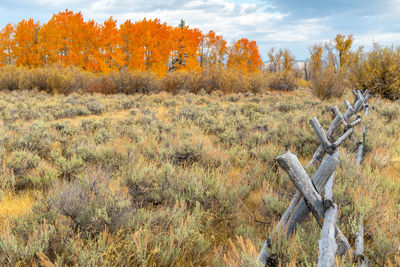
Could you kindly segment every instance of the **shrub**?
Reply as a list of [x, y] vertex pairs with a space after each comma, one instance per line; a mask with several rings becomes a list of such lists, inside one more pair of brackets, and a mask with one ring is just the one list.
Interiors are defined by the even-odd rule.
[[95, 76], [94, 74], [84, 71], [76, 67], [50, 66], [37, 69], [33, 69], [28, 73], [25, 81], [25, 85], [27, 89], [34, 89], [43, 90], [49, 93], [53, 93], [70, 94], [74, 92], [79, 92], [85, 90], [90, 83], [94, 80]]
[[[270, 76], [263, 72], [244, 73], [237, 69], [224, 68], [213, 66], [208, 66], [201, 69], [201, 71], [196, 70], [190, 71], [177, 71], [169, 72], [165, 77], [161, 78], [150, 72], [144, 71], [130, 71], [125, 68], [108, 74], [94, 74], [75, 67], [63, 67], [57, 65], [31, 69], [24, 69], [11, 65], [0, 68], [0, 90], [14, 90], [21, 89], [45, 91], [49, 93], [58, 93], [67, 94], [83, 92], [107, 94], [114, 94], [121, 93], [128, 94], [158, 92], [164, 90], [175, 94], [179, 92], [205, 93], [218, 92], [222, 93], [253, 92], [260, 92], [268, 88]], [[285, 83], [283, 90], [291, 90], [291, 83], [295, 76], [284, 73], [277, 84], [281, 84]]]
[[345, 73], [341, 70], [336, 70], [331, 64], [318, 70], [312, 73], [311, 78], [312, 89], [315, 95], [322, 99], [334, 97], [340, 97], [344, 93], [346, 86]]
[[269, 88], [276, 90], [291, 91], [297, 88], [297, 79], [294, 71], [288, 70], [283, 70], [282, 72], [276, 73], [272, 75], [271, 80], [269, 84]]
[[13, 171], [14, 175], [19, 176], [26, 174], [29, 170], [35, 168], [39, 163], [40, 159], [41, 158], [36, 155], [35, 155], [28, 151], [17, 151], [12, 153], [11, 157], [7, 160], [7, 167], [11, 169]]
[[372, 51], [365, 53], [361, 50], [353, 54], [353, 61], [351, 67], [350, 76], [351, 86], [355, 89], [368, 89], [373, 93], [392, 100], [400, 99], [400, 81], [399, 77], [400, 69], [400, 49], [395, 50], [393, 47], [382, 47], [375, 43]]
[[209, 94], [213, 92], [233, 93], [244, 92], [260, 92], [268, 87], [268, 76], [261, 72], [245, 74], [236, 69], [209, 67], [205, 67], [201, 71], [179, 72], [172, 72], [162, 79], [163, 90], [173, 93], [177, 93], [182, 91], [186, 92], [197, 93], [204, 92]]
[[124, 189], [120, 187], [117, 181], [112, 181], [109, 174], [99, 169], [100, 170], [90, 170], [78, 180], [62, 184], [60, 188], [54, 188], [57, 192], [50, 195], [51, 197], [46, 201], [53, 212], [69, 217], [72, 221], [75, 229], [88, 234], [94, 234], [102, 232], [106, 227], [110, 233], [115, 233], [124, 224], [130, 219], [133, 211], [131, 207], [130, 197]]
[[172, 157], [172, 162], [176, 164], [185, 164], [190, 165], [194, 163], [199, 161], [202, 155], [203, 150], [201, 144], [195, 144], [187, 141], [183, 143], [174, 148], [173, 154], [171, 155]]
[[56, 180], [57, 180], [58, 176], [58, 172], [55, 170], [47, 166], [43, 166], [43, 164], [40, 164], [32, 173], [28, 175], [26, 175], [21, 178], [17, 180], [16, 185], [17, 189], [38, 189], [45, 190], [49, 189]]
[[379, 112], [385, 118], [387, 122], [391, 122], [392, 120], [397, 119], [400, 113], [398, 106], [387, 106]]
[[0, 264], [3, 266], [14, 266], [25, 265], [21, 263], [25, 263], [27, 265], [38, 265], [39, 262], [37, 260], [38, 255], [43, 254], [48, 249], [49, 243], [50, 234], [53, 230], [45, 223], [37, 224], [32, 227], [32, 232], [29, 233], [29, 243], [25, 240], [21, 240], [18, 236], [13, 233], [9, 231], [1, 234], [0, 239]]
[[114, 72], [110, 73], [107, 77], [107, 82], [111, 84], [113, 89], [115, 87], [118, 93], [132, 94], [137, 93], [143, 93], [158, 92], [160, 89], [160, 85], [158, 79], [156, 75], [150, 72], [140, 71], [131, 72], [125, 69], [123, 69], [118, 72]]
[[58, 167], [60, 175], [60, 178], [64, 179], [69, 181], [76, 177], [83, 169], [84, 167], [84, 163], [82, 159], [78, 157], [74, 157], [70, 159], [68, 159], [62, 156], [57, 156], [59, 157], [56, 157], [54, 162], [57, 167]]
[[265, 207], [264, 214], [263, 214], [265, 218], [277, 218], [281, 215], [283, 214], [287, 207], [287, 204], [279, 199], [279, 198], [271, 193], [267, 193], [262, 196], [263, 205], [264, 203], [263, 207]]
[[24, 70], [21, 68], [17, 67], [13, 65], [7, 65], [5, 66], [0, 68], [0, 90], [7, 90], [12, 91], [20, 89], [22, 89], [22, 84], [25, 77], [24, 76]]
[[[170, 73], [162, 79], [162, 87], [165, 91], [176, 94], [177, 93], [182, 90], [186, 90], [186, 81], [187, 77], [189, 74], [185, 72], [177, 71], [179, 72], [172, 72]], [[191, 88], [192, 90], [196, 90], [192, 83]]]
[[25, 149], [35, 152], [42, 157], [47, 156], [50, 151], [50, 146], [54, 139], [54, 135], [49, 131], [47, 125], [42, 122], [33, 122], [29, 128], [29, 132], [16, 141], [16, 146]]
[[107, 95], [110, 94], [114, 94], [118, 93], [116, 84], [110, 79], [108, 77], [104, 76], [100, 76], [91, 84], [89, 85], [85, 91], [87, 91], [89, 93], [99, 93]]
[[49, 80], [50, 72], [53, 72], [52, 68], [46, 67], [42, 67], [44, 68], [35, 68], [29, 71], [26, 76], [24, 81], [26, 88], [24, 89], [33, 90], [37, 90], [41, 91], [52, 92], [52, 88], [50, 88]]
[[120, 234], [114, 243], [116, 253], [110, 253], [114, 261], [123, 266], [171, 266], [190, 265], [201, 266], [206, 265], [209, 260], [208, 255], [211, 251], [211, 245], [207, 235], [207, 230], [210, 225], [209, 214], [202, 209], [198, 203], [194, 209], [189, 209], [184, 201], [180, 201], [171, 207], [148, 211], [143, 209], [139, 209], [129, 225], [132, 231]]

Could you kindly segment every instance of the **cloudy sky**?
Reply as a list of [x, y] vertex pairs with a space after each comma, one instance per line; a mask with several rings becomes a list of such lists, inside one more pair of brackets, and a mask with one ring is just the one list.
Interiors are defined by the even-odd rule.
[[369, 48], [373, 41], [386, 45], [400, 45], [400, 0], [382, 0], [378, 1], [362, 0], [304, 0], [300, 1], [290, 0], [145, 0], [9, 0], [0, 0], [0, 26], [4, 26], [7, 22], [15, 23], [25, 18], [33, 18], [43, 23], [50, 19], [53, 13], [67, 9], [75, 11], [81, 11], [86, 19], [94, 19], [100, 23], [112, 15], [120, 23], [127, 19], [136, 20], [144, 18], [158, 18], [171, 25], [178, 25], [180, 19], [184, 19], [190, 27], [195, 27], [205, 32], [211, 29], [224, 36], [229, 42], [244, 37], [257, 41], [263, 58], [266, 59], [266, 53], [271, 47], [284, 48], [289, 48], [299, 61], [308, 57], [308, 48], [311, 44], [332, 39], [337, 33], [348, 34], [354, 34], [356, 46], [363, 45]]

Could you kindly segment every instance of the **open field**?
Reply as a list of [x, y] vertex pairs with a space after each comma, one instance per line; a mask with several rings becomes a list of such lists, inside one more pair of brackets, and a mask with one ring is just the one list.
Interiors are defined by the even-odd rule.
[[[319, 144], [308, 121], [315, 115], [326, 129], [333, 118], [329, 108], [335, 104], [344, 111], [343, 99], [353, 99], [349, 94], [339, 99], [321, 101], [304, 88], [289, 93], [275, 92], [236, 94], [183, 94], [173, 95], [168, 93], [127, 95], [73, 94], [66, 96], [30, 91], [0, 92], [0, 154], [2, 162], [0, 176], [0, 265], [22, 265], [141, 266], [258, 266], [257, 258], [259, 250], [286, 208], [295, 190], [287, 175], [275, 163], [274, 158], [288, 150], [296, 153], [305, 166]], [[365, 119], [367, 129], [366, 156], [361, 170], [354, 167], [354, 140], [347, 140], [341, 149], [341, 164], [336, 173], [334, 195], [339, 207], [338, 224], [353, 246], [359, 215], [364, 218], [366, 255], [373, 265], [400, 264], [400, 103], [371, 98], [369, 115]], [[319, 234], [317, 223], [311, 218], [301, 225], [290, 241], [280, 240], [274, 243], [271, 251], [282, 264], [316, 265], [317, 253]], [[355, 129], [355, 140], [361, 139], [361, 125]]]

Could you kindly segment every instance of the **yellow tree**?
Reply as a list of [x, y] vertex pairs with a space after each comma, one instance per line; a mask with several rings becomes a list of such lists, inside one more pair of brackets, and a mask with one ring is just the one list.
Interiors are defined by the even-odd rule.
[[275, 53], [275, 48], [271, 48], [268, 52], [268, 56], [270, 65], [270, 70], [273, 72], [281, 71], [281, 67], [283, 52], [283, 50], [281, 49]]
[[14, 38], [15, 44], [13, 53], [16, 59], [16, 65], [30, 66], [30, 67], [43, 65], [40, 59], [39, 48], [39, 36], [40, 26], [39, 22], [34, 22], [33, 18], [28, 20], [23, 20], [15, 26], [15, 33]]
[[12, 55], [13, 48], [14, 44], [14, 28], [9, 22], [0, 32], [0, 65], [11, 64], [13, 60]]
[[310, 55], [311, 67], [313, 72], [319, 71], [322, 68], [323, 64], [323, 46], [320, 44], [316, 44], [309, 49]]
[[243, 38], [234, 43], [231, 49], [230, 48], [229, 56], [227, 64], [228, 67], [236, 68], [241, 70], [245, 72], [257, 72], [262, 65], [262, 61], [260, 55], [258, 47], [255, 41], [250, 41], [245, 38]]
[[288, 49], [284, 49], [283, 54], [283, 66], [284, 70], [290, 71], [293, 70], [293, 64], [295, 60], [294, 56], [292, 55]]
[[346, 65], [350, 57], [350, 51], [353, 41], [353, 35], [347, 35], [337, 34], [337, 35], [334, 40], [335, 49], [337, 50], [339, 59], [339, 67]]

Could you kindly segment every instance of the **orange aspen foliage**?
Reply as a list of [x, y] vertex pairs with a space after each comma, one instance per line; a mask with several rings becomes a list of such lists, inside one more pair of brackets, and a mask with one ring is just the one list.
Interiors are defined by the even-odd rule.
[[169, 54], [171, 50], [170, 31], [171, 33], [170, 27], [163, 23], [161, 23], [159, 19], [151, 20], [143, 19], [143, 20], [133, 23], [129, 20], [120, 26], [120, 33], [122, 40], [123, 54], [125, 66], [134, 70], [145, 70], [153, 72], [160, 76], [165, 75], [168, 69], [168, 64]]
[[255, 41], [250, 41], [245, 38], [243, 38], [234, 43], [233, 47], [231, 47], [229, 54], [228, 62], [227, 63], [228, 67], [237, 68], [245, 72], [257, 72], [262, 65], [262, 61], [260, 55], [258, 47]]
[[40, 59], [39, 48], [39, 36], [40, 24], [32, 19], [28, 20], [23, 20], [15, 26], [15, 31], [14, 40], [15, 44], [13, 53], [15, 57], [17, 65], [29, 66], [31, 67], [43, 65]]
[[14, 43], [14, 37], [13, 39], [14, 32], [14, 28], [9, 22], [0, 32], [0, 66], [13, 63], [12, 62], [12, 54]]
[[143, 59], [143, 65], [139, 66], [139, 69], [144, 70], [150, 71], [160, 76], [165, 75], [168, 69], [169, 54], [171, 50], [171, 38], [170, 40], [171, 29], [165, 23], [161, 23], [159, 19], [151, 20], [147, 20], [145, 19], [135, 23], [134, 26], [137, 29], [136, 34], [134, 37], [136, 45], [139, 46], [139, 51], [142, 51], [143, 54], [139, 54], [138, 56]]
[[184, 25], [184, 22], [182, 21], [180, 26], [173, 29], [171, 37], [173, 48], [171, 54], [171, 63], [170, 70], [200, 70], [200, 65], [198, 59], [200, 55], [199, 47], [202, 37], [202, 32], [198, 29], [189, 29], [189, 27]]
[[129, 19], [125, 23], [120, 26], [120, 33], [123, 40], [123, 50], [125, 67], [132, 70], [145, 70], [145, 56], [144, 58], [145, 51], [144, 47], [139, 45], [138, 40], [140, 36], [139, 30], [136, 23], [132, 23]]
[[122, 48], [123, 60], [124, 64], [123, 66], [127, 68], [132, 69], [136, 66], [135, 59], [135, 47], [135, 41], [133, 37], [131, 37], [135, 35], [136, 31], [131, 20], [127, 20], [122, 24], [120, 26], [119, 32], [122, 42]]
[[[49, 22], [43, 25], [41, 44], [42, 49], [44, 52], [44, 58], [47, 58], [47, 63], [59, 63], [65, 66], [75, 65], [81, 67], [87, 67], [87, 69], [93, 69], [84, 65], [91, 59], [87, 53], [93, 49], [92, 43], [96, 42], [97, 36], [90, 36], [98, 33], [92, 28], [96, 25], [92, 22], [85, 23], [81, 13], [77, 13], [67, 10], [54, 15]], [[92, 37], [92, 41], [88, 39]]]
[[201, 66], [204, 66], [206, 64], [221, 66], [223, 65], [227, 52], [227, 43], [221, 35], [216, 35], [216, 33], [211, 30], [207, 34], [203, 36], [201, 44]]
[[[105, 73], [123, 68], [153, 72], [160, 77], [166, 75], [168, 71], [177, 70], [200, 70], [204, 64], [213, 65], [220, 67], [225, 65], [228, 49], [226, 41], [212, 30], [205, 35], [198, 29], [192, 29], [185, 25], [184, 21], [177, 27], [171, 27], [157, 19], [144, 19], [136, 22], [126, 21], [118, 27], [117, 22], [111, 17], [100, 25], [92, 20], [85, 21], [81, 13], [75, 13], [67, 9], [54, 15], [49, 21], [41, 26], [38, 22], [31, 20], [23, 20], [15, 26], [9, 24], [0, 31], [0, 65], [14, 63], [25, 66], [37, 66], [58, 64], [62, 66], [76, 66], [92, 72]], [[242, 39], [235, 43], [229, 54], [229, 65], [237, 67], [248, 72], [257, 71], [262, 62], [255, 42]]]
[[58, 23], [55, 18], [55, 15], [53, 15], [52, 19], [43, 25], [42, 26], [40, 31], [39, 40], [41, 52], [41, 57], [42, 61], [46, 64], [61, 64], [62, 52], [63, 47], [62, 40], [62, 36], [61, 32], [57, 31], [59, 27]]
[[75, 61], [75, 64], [89, 71], [98, 72], [102, 71], [102, 66], [103, 66], [102, 62], [102, 57], [100, 49], [100, 38], [101, 28], [92, 20], [87, 21], [89, 22], [84, 22], [82, 26], [82, 32], [80, 33], [80, 37], [77, 41], [77, 46], [80, 51], [81, 57], [78, 57], [79, 61]]
[[123, 59], [122, 46], [122, 39], [119, 33], [119, 30], [117, 26], [117, 21], [111, 17], [105, 21], [101, 27], [100, 40], [100, 47], [102, 55], [102, 59], [98, 64], [102, 64], [102, 68], [103, 72], [108, 73], [109, 71], [116, 70], [120, 69], [124, 63]]

